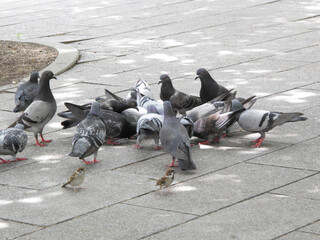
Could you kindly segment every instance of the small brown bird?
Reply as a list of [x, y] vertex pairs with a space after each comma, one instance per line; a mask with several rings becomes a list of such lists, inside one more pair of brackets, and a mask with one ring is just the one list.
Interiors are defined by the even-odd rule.
[[85, 175], [85, 169], [83, 167], [79, 167], [70, 177], [66, 183], [61, 186], [61, 187], [65, 187], [69, 184], [73, 186], [73, 189], [75, 189], [74, 187], [80, 186], [78, 187], [81, 188], [80, 185], [83, 183]]
[[156, 186], [159, 185], [160, 187], [160, 193], [163, 194], [163, 187], [165, 187], [169, 193], [171, 193], [173, 192], [169, 190], [169, 186], [170, 186], [174, 179], [174, 173], [175, 173], [173, 169], [168, 169], [163, 177], [162, 177], [158, 180], [157, 181]]

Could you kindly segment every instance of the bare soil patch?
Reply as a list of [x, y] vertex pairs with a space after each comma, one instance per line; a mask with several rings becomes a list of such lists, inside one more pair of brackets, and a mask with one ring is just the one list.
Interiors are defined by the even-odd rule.
[[0, 86], [2, 86], [10, 83], [14, 84], [20, 82], [24, 78], [29, 76], [32, 71], [39, 71], [51, 64], [55, 60], [58, 55], [58, 51], [54, 48], [43, 45], [32, 43], [23, 42], [15, 41], [6, 41], [0, 40]]

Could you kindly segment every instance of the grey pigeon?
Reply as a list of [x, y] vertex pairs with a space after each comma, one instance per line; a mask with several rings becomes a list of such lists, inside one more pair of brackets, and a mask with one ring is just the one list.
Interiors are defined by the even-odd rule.
[[[201, 68], [196, 71], [197, 77], [194, 79], [198, 79], [199, 78], [201, 82], [200, 97], [203, 103], [205, 103], [213, 99], [219, 95], [223, 93], [228, 92], [228, 90], [224, 87], [220, 85], [214, 80], [206, 69], [202, 68]], [[229, 96], [228, 94], [223, 100], [226, 100]]]
[[127, 99], [137, 99], [137, 91], [139, 91], [142, 96], [146, 96], [152, 98], [153, 98], [153, 95], [150, 87], [146, 81], [144, 79], [140, 78], [136, 83], [135, 85], [128, 94], [126, 98]]
[[[56, 79], [52, 71], [46, 71], [42, 73], [39, 84], [39, 86], [37, 90], [35, 99], [18, 119], [18, 120], [8, 127], [14, 127], [17, 123], [23, 125], [25, 131], [33, 132], [36, 140], [36, 145], [41, 146], [47, 146], [44, 144], [53, 141], [51, 140], [45, 140], [42, 133], [45, 125], [52, 119], [55, 114], [57, 108], [57, 104], [51, 91], [49, 82], [52, 78]], [[38, 140], [38, 133], [40, 136], [42, 141], [40, 143]]]
[[156, 113], [163, 115], [164, 112], [163, 107], [163, 103], [147, 96], [142, 96], [138, 90], [137, 95], [137, 103], [139, 107], [143, 107], [144, 109], [148, 109], [148, 106], [153, 105], [151, 106], [155, 106], [156, 110]]
[[269, 131], [275, 127], [281, 125], [285, 123], [291, 122], [304, 121], [308, 119], [305, 117], [300, 117], [304, 114], [298, 112], [290, 113], [286, 113], [270, 111], [262, 110], [251, 109], [247, 109], [239, 115], [237, 120], [241, 128], [249, 132], [260, 133], [260, 137], [254, 141], [251, 142], [257, 143], [250, 147], [260, 147], [265, 138], [265, 133]]
[[[84, 163], [88, 165], [93, 164], [99, 162], [96, 158], [97, 158], [98, 151], [101, 145], [105, 142], [106, 134], [106, 127], [104, 123], [99, 116], [100, 114], [100, 106], [98, 102], [92, 103], [90, 111], [84, 120], [81, 121], [77, 126], [72, 142], [72, 150], [69, 156], [75, 157], [79, 157]], [[94, 161], [86, 161], [85, 158], [91, 155], [94, 154]]]
[[[148, 108], [148, 112], [147, 114], [142, 116], [138, 121], [137, 126], [137, 132], [138, 136], [137, 139], [137, 143], [134, 148], [141, 149], [142, 149], [141, 142], [145, 139], [150, 139], [150, 138], [154, 140], [156, 146], [153, 148], [157, 150], [161, 149], [160, 145], [159, 147], [159, 134], [163, 124], [164, 118], [164, 116], [157, 113], [156, 107], [153, 105], [149, 105]], [[189, 137], [192, 137], [193, 133], [193, 123], [191, 120], [184, 116], [179, 119], [180, 122], [186, 129]]]
[[30, 74], [30, 78], [28, 82], [23, 83], [18, 86], [15, 96], [15, 103], [16, 105], [13, 111], [16, 112], [24, 111], [33, 101], [35, 97], [38, 86], [39, 73], [35, 71]]
[[136, 127], [137, 125], [137, 121], [138, 123], [139, 118], [146, 114], [146, 112], [143, 112], [133, 108], [129, 108], [121, 112], [121, 116], [122, 114], [128, 122], [132, 125]]
[[165, 100], [164, 105], [164, 120], [163, 125], [160, 132], [160, 139], [163, 149], [172, 156], [172, 163], [168, 166], [176, 166], [174, 163], [176, 158], [178, 160], [180, 169], [185, 170], [197, 169], [193, 161], [192, 162], [190, 140], [187, 131], [175, 116], [170, 102]]
[[141, 149], [142, 149], [141, 143], [143, 139], [148, 139], [150, 138], [154, 140], [156, 146], [153, 148], [157, 150], [162, 148], [159, 145], [159, 134], [162, 127], [163, 121], [163, 115], [162, 115], [155, 113], [149, 113], [145, 115], [144, 115], [138, 120], [137, 127], [136, 131], [138, 135], [137, 139], [137, 143], [134, 148]]
[[177, 90], [173, 87], [172, 82], [170, 78], [167, 74], [164, 74], [160, 76], [160, 78], [159, 84], [162, 83], [162, 85], [160, 91], [160, 96], [161, 100], [166, 101], [170, 101], [174, 110], [179, 112], [180, 114], [185, 115], [186, 111], [190, 110], [202, 104], [202, 102], [201, 98], [196, 96], [190, 95], [187, 94]]
[[[193, 121], [194, 122], [195, 122], [201, 118], [208, 116], [216, 112], [219, 109], [217, 108], [224, 107], [224, 104], [226, 102], [221, 100], [225, 98], [225, 96], [229, 94], [229, 91], [228, 93], [224, 93], [220, 95], [208, 102], [201, 104], [201, 105], [194, 108], [187, 112], [187, 117]], [[236, 92], [235, 92], [231, 94], [226, 101], [229, 101], [235, 98]], [[217, 102], [221, 102], [221, 105], [219, 104], [217, 104]]]
[[22, 125], [18, 125], [14, 128], [10, 128], [6, 129], [0, 131], [0, 155], [11, 155], [13, 159], [11, 160], [5, 160], [1, 158], [0, 159], [1, 163], [8, 163], [12, 162], [17, 161], [27, 160], [27, 158], [17, 158], [16, 156], [18, 152], [22, 152], [25, 148], [27, 144], [28, 139], [27, 135], [23, 129]]

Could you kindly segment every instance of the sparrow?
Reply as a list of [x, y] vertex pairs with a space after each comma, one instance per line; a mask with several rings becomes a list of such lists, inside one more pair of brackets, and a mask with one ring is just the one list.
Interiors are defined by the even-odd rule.
[[174, 169], [168, 169], [163, 177], [162, 177], [158, 180], [157, 181], [155, 186], [159, 185], [160, 187], [160, 194], [163, 194], [163, 187], [167, 188], [167, 190], [170, 194], [171, 193], [173, 192], [169, 190], [169, 186], [170, 186], [174, 179]]
[[70, 177], [66, 183], [61, 186], [62, 187], [67, 187], [65, 186], [69, 184], [72, 185], [74, 190], [76, 189], [73, 187], [79, 186], [79, 188], [81, 188], [80, 185], [83, 183], [85, 175], [85, 169], [83, 167], [79, 167]]

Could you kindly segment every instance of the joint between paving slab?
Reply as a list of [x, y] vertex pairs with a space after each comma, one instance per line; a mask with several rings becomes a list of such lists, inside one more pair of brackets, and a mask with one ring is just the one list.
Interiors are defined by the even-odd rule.
[[272, 239], [273, 240], [279, 239], [282, 238], [282, 237], [287, 235], [291, 233], [299, 230], [308, 226], [316, 223], [320, 221], [320, 219], [316, 220], [312, 222], [305, 225], [299, 227], [293, 230], [281, 235], [277, 237]]
[[128, 203], [119, 203], [119, 204], [131, 206], [143, 208], [148, 209], [158, 210], [163, 211], [176, 213], [180, 214], [189, 215], [197, 217], [201, 215], [195, 214], [184, 212], [177, 211], [165, 209], [152, 207], [145, 206], [132, 204]]

